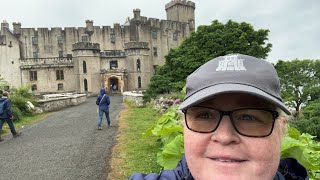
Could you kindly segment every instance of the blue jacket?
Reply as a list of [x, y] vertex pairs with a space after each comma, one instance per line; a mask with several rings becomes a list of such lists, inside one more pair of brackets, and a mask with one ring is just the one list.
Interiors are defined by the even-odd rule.
[[[194, 180], [187, 166], [186, 160], [184, 156], [183, 156], [181, 160], [179, 162], [176, 168], [172, 170], [165, 170], [161, 172], [159, 173], [161, 174], [145, 174], [137, 173], [132, 175], [129, 179], [130, 180]], [[306, 169], [301, 165], [294, 159], [290, 158], [284, 158], [286, 159], [281, 159], [279, 167], [277, 172], [274, 178], [274, 180], [285, 180], [290, 179], [301, 180], [305, 180], [309, 179], [307, 173]]]
[[[98, 105], [100, 110], [105, 110], [109, 108], [110, 101], [109, 97], [106, 93], [106, 89], [104, 88], [103, 87], [100, 91], [100, 93], [97, 97], [96, 101], [96, 105]], [[103, 96], [103, 100], [102, 98]], [[101, 104], [100, 102], [101, 100]]]
[[0, 98], [0, 103], [3, 103], [4, 101], [4, 108], [7, 110], [5, 110], [3, 115], [0, 116], [0, 119], [10, 119], [12, 117], [11, 106], [10, 100], [6, 97], [2, 96], [4, 97]]

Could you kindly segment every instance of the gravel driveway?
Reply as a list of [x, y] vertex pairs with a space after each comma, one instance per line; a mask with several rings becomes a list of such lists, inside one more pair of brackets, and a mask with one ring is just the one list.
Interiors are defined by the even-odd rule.
[[35, 179], [40, 180], [57, 179], [61, 180], [70, 179], [74, 180], [85, 179], [105, 179], [107, 169], [112, 151], [112, 147], [115, 142], [118, 126], [118, 115], [123, 106], [122, 101], [122, 95], [110, 96], [111, 102], [110, 111], [111, 127], [107, 127], [107, 123], [104, 116], [102, 130], [97, 130], [97, 115], [95, 101], [95, 97], [87, 98], [87, 101], [77, 106], [73, 106], [54, 113], [46, 119], [24, 128], [20, 137], [12, 138], [11, 134], [4, 137], [6, 140], [0, 143], [0, 179], [3, 180], [27, 180], [31, 180]]

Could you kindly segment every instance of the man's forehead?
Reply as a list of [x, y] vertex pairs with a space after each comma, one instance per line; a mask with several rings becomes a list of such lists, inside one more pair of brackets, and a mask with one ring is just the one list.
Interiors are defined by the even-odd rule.
[[229, 107], [227, 106], [234, 107], [234, 106], [241, 107], [258, 107], [256, 108], [262, 107], [266, 107], [274, 109], [275, 107], [274, 105], [264, 99], [252, 95], [240, 93], [225, 93], [227, 94], [222, 94], [215, 96], [214, 96], [207, 100], [199, 104], [199, 105], [203, 104], [215, 106], [222, 106]]

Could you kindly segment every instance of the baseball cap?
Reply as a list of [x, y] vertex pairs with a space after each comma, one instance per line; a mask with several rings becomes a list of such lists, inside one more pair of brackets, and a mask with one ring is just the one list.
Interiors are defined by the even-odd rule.
[[280, 93], [280, 81], [274, 66], [265, 60], [250, 56], [241, 54], [228, 54], [230, 55], [221, 56], [213, 59], [204, 64], [187, 77], [186, 86], [186, 97], [179, 107], [181, 110], [185, 110], [190, 107], [209, 99], [214, 96], [225, 93], [244, 93], [259, 97], [275, 105], [289, 115], [291, 114], [289, 110], [283, 102]]

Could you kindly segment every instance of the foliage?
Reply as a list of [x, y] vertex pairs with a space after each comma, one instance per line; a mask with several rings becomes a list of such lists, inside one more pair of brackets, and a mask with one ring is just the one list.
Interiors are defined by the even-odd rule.
[[313, 140], [314, 136], [305, 133], [301, 134], [298, 130], [292, 127], [287, 127], [287, 132], [285, 137], [282, 142], [281, 153], [281, 157], [285, 158], [287, 157], [294, 158], [300, 162], [308, 171], [309, 173], [310, 179], [319, 179], [320, 177], [320, 143]]
[[316, 136], [315, 139], [319, 141], [320, 139], [320, 97], [319, 99], [312, 101], [302, 110], [303, 114], [301, 118], [290, 122], [291, 125], [296, 128], [301, 132], [302, 132], [314, 135]]
[[[184, 154], [183, 133], [183, 128], [181, 123], [179, 123], [179, 115], [177, 106], [172, 106], [167, 113], [160, 117], [160, 118], [153, 127], [146, 132], [146, 136], [152, 134], [160, 138], [163, 143], [163, 146], [158, 154], [158, 158], [157, 162], [165, 169], [171, 169], [175, 167], [183, 154]], [[305, 133], [301, 134], [297, 129], [287, 126], [287, 133], [282, 142], [282, 146], [281, 157], [284, 158], [288, 157], [292, 157], [298, 160], [303, 166], [307, 168], [310, 177], [314, 179], [320, 178], [320, 143], [314, 140], [314, 136]]]
[[27, 101], [29, 101], [33, 103], [34, 105], [38, 105], [37, 104], [34, 98], [30, 92], [29, 94], [29, 88], [31, 87], [25, 86], [27, 87], [22, 87], [11, 92], [9, 98], [11, 102], [11, 105], [12, 113], [14, 117], [14, 121], [19, 121], [24, 116], [31, 116], [32, 114], [32, 113], [28, 108], [26, 104]]
[[171, 169], [175, 167], [183, 154], [184, 154], [183, 143], [183, 127], [179, 121], [180, 117], [178, 111], [178, 106], [172, 106], [165, 114], [160, 117], [157, 121], [145, 134], [145, 136], [149, 136], [152, 134], [160, 139], [163, 145], [157, 154], [158, 159], [157, 160], [158, 164], [159, 164], [166, 169]]
[[[0, 90], [2, 90], [6, 88], [4, 87], [9, 87], [9, 83], [6, 81], [5, 81], [3, 77], [2, 78], [0, 74]], [[2, 91], [1, 92], [2, 94]]]
[[127, 178], [134, 173], [138, 172], [147, 173], [158, 173], [163, 169], [156, 163], [157, 151], [161, 146], [159, 142], [157, 141], [157, 137], [152, 136], [146, 137], [143, 136], [142, 133], [144, 131], [154, 124], [154, 123], [160, 116], [155, 110], [150, 107], [144, 107], [140, 108], [126, 104], [128, 103], [126, 101], [124, 111], [122, 111], [119, 117], [119, 124], [118, 135], [117, 139], [118, 143], [114, 147], [112, 155], [111, 172], [108, 172], [109, 176], [107, 179], [118, 180], [122, 180]]
[[166, 57], [166, 61], [164, 65], [158, 69], [156, 75], [151, 78], [151, 81], [144, 97], [145, 102], [155, 97], [159, 94], [162, 94], [170, 92], [179, 92], [184, 86], [186, 77], [204, 63], [216, 57], [232, 53], [238, 53], [250, 55], [261, 58], [266, 58], [271, 49], [272, 45], [270, 43], [266, 43], [269, 30], [254, 30], [253, 26], [244, 22], [239, 23], [231, 20], [224, 24], [216, 20], [210, 25], [203, 25], [198, 27], [196, 32], [191, 33], [189, 37], [185, 39], [179, 47], [175, 49], [171, 49]]
[[298, 117], [300, 109], [304, 106], [308, 104], [308, 102], [319, 98], [320, 94], [320, 60], [299, 60], [297, 59], [292, 61], [279, 61], [275, 66], [280, 79], [281, 85], [281, 90], [282, 96], [289, 107], [295, 108], [296, 112], [295, 116]]

